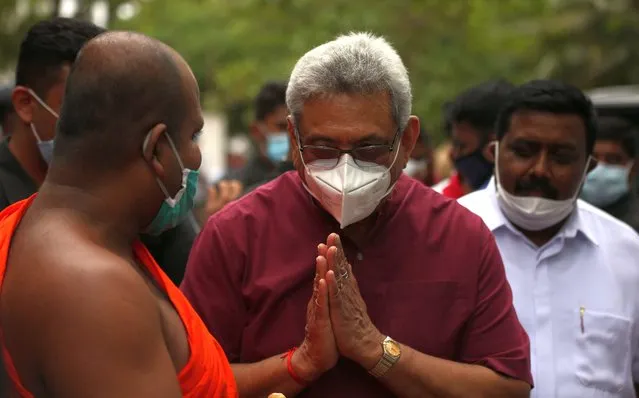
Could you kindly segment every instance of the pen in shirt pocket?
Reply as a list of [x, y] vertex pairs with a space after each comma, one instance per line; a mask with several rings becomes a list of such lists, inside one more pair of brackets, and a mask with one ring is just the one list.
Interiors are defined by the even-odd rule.
[[579, 310], [580, 319], [580, 323], [581, 333], [583, 334], [585, 330], [584, 325], [584, 321], [585, 307], [583, 306], [581, 306]]

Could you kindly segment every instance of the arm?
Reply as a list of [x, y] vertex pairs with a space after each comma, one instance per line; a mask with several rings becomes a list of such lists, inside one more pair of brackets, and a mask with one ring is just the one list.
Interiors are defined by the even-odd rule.
[[[425, 355], [402, 344], [401, 358], [380, 380], [398, 397], [528, 397], [530, 390], [529, 345], [527, 337], [517, 319], [512, 303], [511, 291], [505, 277], [504, 269], [493, 238], [482, 224], [485, 239], [482, 246], [481, 265], [478, 269], [478, 300], [473, 313], [467, 325], [467, 332], [460, 351], [462, 364]], [[371, 322], [351, 268], [347, 262], [337, 235], [331, 235], [328, 240], [327, 258], [329, 271], [327, 275], [333, 328], [340, 353], [358, 363], [367, 370], [372, 369], [382, 357], [383, 352], [381, 343], [385, 338]], [[348, 275], [338, 283], [336, 275]]]
[[[272, 357], [256, 363], [248, 364], [233, 364], [231, 365], [238, 387], [240, 397], [252, 398], [253, 397], [264, 397], [273, 392], [279, 392], [284, 394], [288, 398], [296, 396], [304, 387], [292, 379], [288, 372], [285, 360], [280, 356]], [[300, 351], [296, 351], [293, 356], [292, 361], [293, 367], [298, 375], [306, 380], [311, 380], [311, 370], [303, 368], [302, 362], [300, 358]]]
[[[458, 363], [430, 356], [419, 352], [405, 345], [401, 345], [402, 354], [399, 361], [383, 376], [379, 380], [399, 397], [431, 398], [440, 397], [504, 397], [520, 398], [529, 397], [530, 387], [526, 382], [505, 377], [488, 368], [478, 365]], [[382, 356], [381, 342], [385, 336], [380, 335], [377, 344], [377, 349], [371, 347], [370, 353], [376, 352], [368, 360], [364, 359], [362, 363], [367, 363], [367, 369], [373, 368]]]
[[[52, 280], [49, 287], [37, 306], [30, 306], [30, 311], [37, 310], [36, 314], [19, 327], [37, 328], [35, 343], [31, 347], [35, 371], [41, 378], [45, 395], [52, 397], [123, 398], [153, 397], [166, 398], [182, 397], [173, 363], [166, 346], [161, 328], [162, 322], [156, 300], [146, 284], [128, 263], [118, 260], [102, 267], [92, 262], [90, 272], [85, 264], [66, 272], [60, 272], [61, 277]], [[68, 267], [52, 267], [59, 270], [68, 271]]]
[[[212, 217], [197, 239], [190, 257], [186, 275], [181, 288], [209, 329], [223, 348], [229, 359], [241, 397], [264, 397], [273, 392], [280, 392], [291, 398], [305, 387], [296, 382], [289, 374], [286, 361], [279, 355], [254, 363], [248, 364], [236, 363], [241, 361], [241, 336], [248, 317], [240, 289], [243, 272], [244, 255], [233, 240], [242, 238], [231, 228], [225, 229], [225, 236], [221, 235], [216, 224], [220, 215]], [[292, 357], [292, 366], [296, 374], [304, 380], [310, 382], [316, 380], [324, 371], [333, 367], [338, 359], [330, 323], [328, 305], [328, 291], [325, 283], [316, 278], [316, 290], [307, 307], [307, 318], [306, 339]], [[318, 264], [318, 276], [326, 273], [325, 264]], [[320, 306], [316, 309], [315, 302], [316, 297]], [[213, 290], [216, 294], [210, 295]]]

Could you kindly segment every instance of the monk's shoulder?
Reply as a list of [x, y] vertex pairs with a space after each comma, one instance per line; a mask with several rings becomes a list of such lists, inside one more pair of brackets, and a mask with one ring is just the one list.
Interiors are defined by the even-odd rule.
[[109, 308], [122, 305], [121, 301], [125, 299], [143, 314], [144, 309], [154, 308], [155, 302], [143, 278], [132, 265], [132, 259], [124, 258], [88, 240], [74, 235], [73, 231], [64, 231], [46, 236], [38, 236], [38, 243], [30, 243], [37, 235], [27, 230], [18, 236], [10, 251], [5, 278], [2, 288], [3, 317], [16, 321], [16, 325], [27, 327], [31, 324], [42, 322], [55, 325], [61, 312], [73, 312], [77, 317], [90, 316], [97, 311], [108, 313]]

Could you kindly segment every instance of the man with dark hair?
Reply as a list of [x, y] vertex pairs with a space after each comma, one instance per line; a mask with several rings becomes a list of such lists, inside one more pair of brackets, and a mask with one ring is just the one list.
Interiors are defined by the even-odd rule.
[[[493, 174], [493, 160], [489, 148], [489, 143], [495, 139], [494, 129], [498, 114], [506, 99], [513, 89], [511, 84], [502, 80], [486, 82], [470, 88], [458, 95], [454, 100], [445, 110], [445, 122], [453, 142], [451, 156], [464, 193], [468, 193], [485, 187]], [[445, 195], [454, 191], [443, 189]]]
[[250, 133], [257, 153], [249, 160], [248, 164], [237, 172], [229, 175], [227, 179], [235, 179], [241, 181], [245, 194], [285, 172], [293, 169], [289, 154], [290, 150], [289, 137], [286, 129], [288, 112], [286, 104], [286, 90], [287, 86], [286, 82], [270, 81], [263, 85], [254, 101], [255, 118], [250, 127]]
[[175, 226], [192, 208], [201, 156], [196, 139], [203, 125], [197, 82], [188, 65], [173, 49], [144, 35], [122, 32], [100, 34], [83, 48], [69, 74], [51, 165], [38, 194], [7, 208], [0, 216], [0, 265], [2, 340], [9, 375], [19, 396], [204, 398], [237, 396], [235, 382], [224, 353], [183, 295], [158, 266], [138, 238], [141, 231], [157, 233]]
[[495, 176], [487, 188], [461, 198], [458, 202], [480, 216], [496, 238], [512, 290], [518, 316], [530, 337], [534, 387], [531, 396], [537, 398], [602, 396], [619, 398], [634, 397], [633, 379], [639, 381], [639, 328], [634, 327], [639, 321], [639, 270], [636, 263], [639, 252], [639, 236], [627, 225], [577, 198], [586, 175], [598, 163], [592, 156], [597, 132], [596, 115], [591, 101], [578, 88], [555, 81], [539, 80], [519, 86], [511, 95], [499, 116], [496, 131], [499, 142], [495, 147]]
[[581, 198], [618, 219], [627, 223], [639, 232], [639, 206], [634, 185], [637, 166], [636, 160], [637, 142], [637, 132], [634, 126], [626, 120], [615, 117], [599, 117], [598, 122], [597, 138], [594, 148], [593, 155], [598, 162], [596, 167], [588, 174], [581, 194]]
[[[54, 18], [36, 23], [28, 32], [21, 45], [16, 72], [16, 85], [11, 96], [17, 119], [10, 131], [11, 136], [0, 144], [0, 210], [37, 192], [46, 175], [53, 152], [56, 121], [64, 96], [64, 89], [71, 67], [83, 45], [90, 39], [106, 31], [90, 22], [65, 18]], [[192, 244], [197, 232], [190, 219], [158, 236], [144, 235], [143, 240], [154, 256], [175, 283], [181, 281]], [[122, 145], [105, 135], [103, 148], [91, 156], [111, 159], [112, 154], [107, 150], [115, 144]], [[84, 109], [77, 109], [74, 118], [86, 117], [85, 113], [101, 113], [98, 104], [84, 103]], [[131, 98], [116, 98], [117, 101], [129, 101]], [[70, 126], [79, 125], [73, 121]], [[106, 117], [115, 117], [112, 113]], [[108, 123], [117, 122], [117, 118]]]

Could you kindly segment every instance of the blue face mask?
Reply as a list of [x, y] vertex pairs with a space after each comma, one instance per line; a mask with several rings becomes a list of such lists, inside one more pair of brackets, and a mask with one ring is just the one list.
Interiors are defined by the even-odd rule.
[[[172, 140], [168, 134], [166, 134], [167, 139], [172, 150], [182, 171], [182, 185], [179, 191], [172, 198], [161, 179], [155, 178], [165, 198], [157, 214], [153, 220], [145, 230], [145, 233], [156, 236], [175, 227], [187, 218], [194, 205], [194, 199], [196, 195], [199, 175], [199, 170], [192, 170], [184, 167], [183, 163]], [[148, 134], [143, 145], [143, 151], [145, 150], [150, 136]]]
[[287, 132], [281, 132], [275, 133], [267, 134], [266, 149], [266, 153], [268, 158], [274, 163], [278, 163], [282, 161], [286, 160], [289, 154], [289, 138]]
[[481, 188], [490, 178], [492, 175], [494, 166], [483, 155], [481, 147], [474, 152], [456, 159], [454, 163], [456, 169], [466, 183], [474, 190]]
[[30, 127], [37, 141], [38, 148], [41, 155], [44, 161], [49, 165], [53, 156], [54, 144], [54, 139], [50, 140], [44, 141], [40, 139], [35, 127], [31, 122]]
[[581, 194], [581, 198], [595, 206], [600, 207], [604, 207], [612, 204], [628, 193], [630, 189], [629, 184], [629, 175], [632, 165], [624, 166], [612, 165], [600, 163], [587, 175]]
[[[36, 139], [39, 151], [43, 159], [49, 165], [53, 156], [54, 145], [54, 141], [53, 139], [45, 141], [41, 139], [33, 123], [30, 123], [30, 127], [33, 134]], [[28, 91], [39, 104], [46, 110], [56, 119], [60, 118], [57, 112], [56, 112], [41, 99], [33, 90], [29, 89]]]

